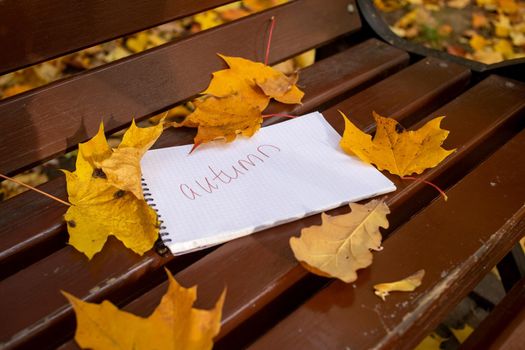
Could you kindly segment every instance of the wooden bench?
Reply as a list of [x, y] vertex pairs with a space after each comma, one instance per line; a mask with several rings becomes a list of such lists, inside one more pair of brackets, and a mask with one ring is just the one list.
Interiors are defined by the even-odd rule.
[[[0, 203], [0, 272], [1, 348], [77, 348], [72, 339], [75, 325], [73, 309], [59, 291], [64, 290], [92, 303], [108, 299], [122, 308], [144, 316], [154, 310], [166, 288], [165, 265], [184, 286], [198, 284], [198, 307], [210, 308], [224, 287], [228, 286], [221, 331], [216, 340], [216, 349], [250, 348], [344, 349], [387, 348], [411, 348], [430, 332], [456, 304], [509, 251], [525, 231], [525, 153], [525, 83], [498, 76], [480, 76], [459, 65], [432, 58], [410, 57], [407, 53], [374, 39], [362, 29], [354, 1], [297, 0], [13, 97], [0, 102], [0, 173], [11, 175], [76, 147], [95, 134], [102, 118], [109, 133], [128, 127], [132, 117], [142, 120], [195, 96], [206, 87], [212, 72], [222, 67], [216, 52], [262, 60], [265, 34], [272, 16], [277, 19], [270, 58], [272, 64], [317, 46], [322, 59], [301, 72], [299, 84], [306, 94], [302, 106], [270, 105], [270, 111], [300, 114], [319, 109], [340, 133], [344, 124], [336, 110], [343, 110], [360, 128], [373, 131], [372, 111], [399, 119], [406, 127], [415, 127], [436, 116], [447, 115], [442, 126], [451, 132], [444, 146], [458, 150], [437, 167], [420, 176], [448, 190], [449, 201], [445, 203], [431, 187], [389, 176], [399, 189], [384, 197], [391, 209], [383, 252], [376, 253], [372, 266], [359, 272], [359, 279], [350, 285], [308, 274], [294, 258], [288, 244], [289, 237], [298, 235], [302, 228], [321, 222], [318, 214], [202, 251], [175, 257], [151, 251], [140, 257], [112, 238], [91, 262], [66, 243], [65, 207], [32, 191]], [[35, 14], [36, 1], [0, 2], [0, 33], [0, 43], [10, 48], [0, 56], [0, 74], [225, 3], [230, 1], [148, 1], [92, 0], [88, 2], [46, 1], [46, 13]], [[422, 286], [414, 292], [393, 294], [384, 303], [372, 293], [372, 284], [401, 278], [423, 267], [427, 272]], [[192, 143], [194, 129], [168, 129], [154, 147], [163, 147]], [[64, 178], [58, 178], [40, 186], [47, 192], [66, 200]], [[329, 213], [340, 214], [348, 211], [344, 206]]]

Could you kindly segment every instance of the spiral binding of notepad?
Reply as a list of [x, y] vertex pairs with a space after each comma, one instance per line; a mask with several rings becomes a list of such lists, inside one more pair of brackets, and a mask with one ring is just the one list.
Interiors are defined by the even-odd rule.
[[156, 204], [152, 195], [144, 178], [142, 178], [141, 183], [143, 191], [144, 201], [157, 213], [157, 217], [159, 228], [159, 237], [155, 244], [155, 249], [158, 254], [162, 256], [166, 255], [170, 251], [166, 244], [172, 241], [168, 238], [169, 234], [166, 230], [166, 226], [163, 225], [164, 221], [161, 218], [161, 214], [158, 213], [158, 209], [156, 208]]

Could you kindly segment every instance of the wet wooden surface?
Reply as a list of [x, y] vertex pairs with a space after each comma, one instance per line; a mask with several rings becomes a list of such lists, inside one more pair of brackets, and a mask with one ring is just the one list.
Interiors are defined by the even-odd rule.
[[[525, 132], [521, 132], [448, 191], [449, 201], [436, 200], [394, 232], [384, 243], [384, 250], [375, 255], [373, 265], [361, 273], [358, 280], [353, 284], [333, 282], [286, 318], [256, 342], [251, 349], [266, 349], [277, 346], [290, 349], [344, 348], [412, 349], [445, 317], [448, 311], [468, 293], [483, 276], [483, 271], [487, 272], [506, 254], [522, 235], [525, 228], [525, 187], [520, 185], [523, 178], [523, 168], [501, 172], [508, 164], [525, 163], [522, 145], [525, 140]], [[411, 274], [420, 269], [426, 270], [422, 286], [412, 293], [392, 293], [385, 303], [373, 294], [373, 284], [398, 280]]]
[[[385, 77], [408, 64], [408, 55], [404, 52], [382, 43], [373, 38], [303, 70], [298, 83], [304, 91], [306, 95], [301, 105], [289, 106], [275, 103], [270, 106], [268, 113], [290, 113], [298, 115], [314, 110], [317, 106], [328, 102], [342, 93], [347, 93], [358, 90], [364, 85]], [[0, 269], [2, 276], [7, 276], [47, 254], [64, 246], [65, 241], [63, 233], [65, 227], [62, 217], [67, 208], [56, 202], [33, 192], [26, 192], [7, 202], [0, 202], [0, 212], [6, 213], [0, 217]], [[171, 129], [166, 131], [153, 147], [158, 148], [191, 143], [194, 136], [194, 129]], [[66, 200], [65, 184], [62, 177], [42, 185], [40, 189]], [[271, 118], [264, 123], [268, 124], [283, 119]]]
[[[72, 338], [75, 323], [72, 309], [59, 291], [64, 290], [93, 303], [108, 299], [127, 310], [145, 316], [153, 310], [167, 286], [162, 266], [170, 269], [184, 286], [199, 284], [197, 307], [210, 308], [224, 287], [228, 287], [221, 330], [215, 349], [258, 348], [409, 348], [417, 344], [508, 250], [524, 231], [524, 190], [525, 84], [495, 76], [477, 82], [466, 68], [434, 59], [413, 60], [410, 64], [406, 53], [370, 39], [319, 62], [303, 71], [299, 83], [306, 93], [304, 104], [292, 107], [273, 103], [269, 111], [302, 114], [319, 108], [338, 132], [344, 131], [339, 109], [361, 128], [373, 133], [372, 111], [398, 119], [406, 128], [417, 128], [435, 116], [446, 115], [441, 127], [451, 131], [444, 147], [458, 149], [437, 167], [426, 171], [420, 177], [448, 190], [450, 200], [445, 203], [431, 187], [389, 176], [399, 189], [383, 197], [391, 207], [390, 228], [384, 232], [384, 250], [376, 254], [372, 266], [359, 272], [359, 279], [351, 285], [309, 275], [295, 260], [287, 242], [303, 228], [321, 222], [318, 214], [199, 252], [176, 257], [161, 257], [153, 250], [140, 257], [112, 238], [91, 261], [66, 244], [67, 236], [62, 218], [66, 208], [30, 191], [0, 204], [0, 309], [6, 322], [0, 323], [1, 348], [77, 348]], [[217, 51], [260, 59], [262, 43], [247, 47], [244, 41], [255, 38], [272, 14], [280, 18], [272, 48], [272, 62], [359, 29], [358, 15], [347, 11], [347, 1], [332, 1], [329, 6], [319, 0], [301, 0], [233, 23], [1, 102], [0, 116], [10, 132], [0, 134], [0, 171], [10, 172], [61, 152], [93, 135], [102, 116], [111, 131], [128, 124], [132, 115], [141, 119], [198, 93], [208, 82], [210, 72], [221, 67], [220, 61], [207, 59]], [[401, 278], [423, 267], [428, 272], [423, 284], [416, 292], [392, 294], [384, 303], [370, 290], [373, 284]], [[155, 146], [162, 147], [191, 143], [195, 131], [185, 129], [167, 130]], [[66, 198], [62, 177], [41, 186], [45, 191]], [[12, 113], [24, 111], [16, 129]], [[328, 212], [333, 215], [349, 212], [346, 206]], [[283, 121], [271, 118], [265, 124]], [[22, 154], [12, 154], [19, 147]]]

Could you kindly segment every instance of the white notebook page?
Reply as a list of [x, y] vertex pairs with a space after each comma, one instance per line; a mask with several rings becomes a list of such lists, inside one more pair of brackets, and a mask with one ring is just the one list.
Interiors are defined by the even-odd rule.
[[395, 190], [394, 184], [373, 167], [344, 153], [339, 146], [340, 136], [328, 123], [320, 113], [316, 112], [301, 117], [263, 128], [251, 138], [238, 137], [233, 143], [215, 142], [202, 145], [189, 155], [192, 145], [181, 146], [147, 151], [141, 162], [144, 179], [165, 227], [162, 231], [168, 232], [166, 245], [174, 255], [217, 244], [274, 226], [346, 204]]

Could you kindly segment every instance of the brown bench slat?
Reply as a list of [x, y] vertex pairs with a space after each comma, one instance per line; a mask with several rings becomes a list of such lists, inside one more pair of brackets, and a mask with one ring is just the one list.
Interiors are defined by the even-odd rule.
[[[228, 295], [223, 312], [223, 323], [219, 339], [224, 339], [230, 332], [262, 309], [274, 300], [282, 293], [306, 276], [306, 272], [299, 267], [291, 255], [288, 245], [288, 238], [298, 232], [303, 227], [318, 223], [319, 214], [301, 220], [276, 227], [257, 234], [230, 242], [217, 249], [176, 276], [179, 281], [187, 286], [195, 284], [199, 284], [199, 306], [206, 307], [212, 305], [213, 301], [220, 293], [224, 285], [228, 285]], [[442, 98], [441, 94], [446, 92], [453, 93], [468, 80], [469, 74], [465, 68], [455, 65], [445, 68], [436, 60], [424, 60], [353, 96], [343, 103], [354, 102], [349, 104], [355, 108], [367, 109], [367, 116], [360, 116], [363, 123], [366, 117], [371, 124], [370, 110], [377, 107], [396, 115], [400, 118], [411, 116], [419, 111], [425, 103], [434, 104]], [[158, 302], [165, 289], [165, 285], [161, 285], [129, 305], [126, 309], [143, 315], [148, 314]], [[399, 86], [404, 79], [412, 75], [420, 78], [409, 78], [417, 83], [398, 96], [399, 100], [376, 99], [371, 97], [384, 95], [393, 86]], [[338, 124], [340, 117], [336, 111], [338, 104], [325, 114], [332, 125]], [[398, 182], [401, 191], [408, 195], [402, 188], [408, 184]], [[344, 207], [331, 212], [346, 212]], [[403, 108], [406, 104], [412, 108]], [[414, 191], [407, 190], [412, 195]], [[430, 193], [431, 198], [436, 193]]]
[[0, 116], [2, 127], [10, 133], [0, 133], [0, 173], [8, 174], [59, 154], [92, 136], [96, 133], [101, 120], [105, 122], [106, 130], [110, 132], [127, 125], [133, 117], [141, 119], [193, 96], [204, 89], [209, 82], [210, 73], [224, 67], [216, 52], [261, 60], [264, 55], [265, 35], [271, 16], [275, 16], [277, 21], [273, 37], [270, 61], [276, 62], [360, 28], [359, 14], [347, 12], [348, 0], [336, 0], [326, 3], [321, 0], [298, 0], [187, 38], [104, 66], [23, 94], [12, 97], [0, 103]]
[[[133, 255], [120, 254], [117, 250], [124, 248], [113, 240], [89, 265], [86, 260], [71, 248], [67, 247], [50, 256], [40, 263], [35, 264], [3, 281], [0, 285], [9, 286], [14, 279], [26, 284], [27, 273], [33, 276], [30, 280], [36, 278], [49, 287], [49, 292], [55, 295], [45, 295], [46, 303], [35, 302], [48, 305], [35, 314], [23, 316], [16, 312], [16, 307], [12, 309], [13, 314], [18, 314], [16, 321], [26, 325], [19, 324], [9, 330], [3, 328], [1, 333], [6, 335], [10, 332], [15, 332], [35, 322], [49, 313], [56, 312], [50, 323], [40, 324], [40, 328], [31, 329], [27, 336], [46, 332], [46, 327], [54, 327], [66, 317], [70, 317], [71, 309], [59, 309], [66, 302], [57, 292], [58, 288], [66, 289], [65, 285], [70, 286], [68, 280], [75, 289], [70, 292], [79, 295], [89, 294], [91, 300], [98, 300], [108, 297], [124, 284], [129, 283], [135, 283], [139, 277], [167, 262], [171, 257], [166, 260], [159, 259], [154, 253], [143, 258]], [[311, 75], [317, 75], [316, 66], [320, 64], [323, 72], [327, 73], [327, 63], [332, 63], [333, 67], [338, 61], [358, 60], [352, 64], [345, 63], [340, 66], [339, 74], [345, 76], [351, 76], [352, 83], [340, 81], [337, 75], [335, 84], [342, 84], [347, 89], [356, 89], [358, 85], [364, 82], [364, 77], [375, 79], [406, 63], [407, 55], [397, 49], [389, 48], [384, 44], [379, 44], [376, 40], [361, 44], [350, 50], [345, 54], [338, 55], [320, 62], [305, 70], [303, 75], [306, 79]], [[328, 90], [333, 90], [332, 94], [325, 94], [322, 101], [316, 98], [316, 102], [325, 102], [324, 98], [328, 98], [343, 90], [325, 85]], [[58, 267], [68, 267], [50, 276], [42, 276]], [[128, 274], [128, 270], [141, 270], [137, 275]], [[12, 345], [20, 344], [24, 339], [14, 339]], [[305, 91], [309, 91], [310, 85], [305, 82]], [[92, 288], [97, 285], [104, 285], [102, 289]], [[324, 85], [331, 79], [326, 75]], [[85, 280], [81, 277], [85, 272], [88, 276]], [[33, 196], [28, 193], [19, 197], [22, 202], [22, 196]], [[305, 104], [312, 106], [307, 97]], [[359, 53], [366, 54], [362, 60]], [[83, 292], [75, 288], [85, 288]], [[97, 284], [92, 278], [98, 278]], [[23, 321], [19, 317], [27, 317]], [[107, 285], [104, 281], [111, 281]], [[371, 74], [369, 69], [376, 73]], [[16, 197], [11, 201], [17, 201]], [[112, 279], [119, 283], [114, 283]]]
[[[223, 312], [223, 326], [219, 338], [227, 336], [230, 332], [266, 306], [280, 294], [305, 277], [307, 273], [297, 264], [288, 246], [289, 236], [298, 234], [301, 228], [319, 223], [319, 216], [314, 216], [301, 221], [280, 226], [260, 234], [237, 240], [221, 247], [175, 276], [186, 285], [199, 284], [200, 301], [205, 305], [211, 305], [221, 290], [221, 286], [227, 284], [229, 293]], [[434, 181], [439, 173], [443, 177], [450, 176], [458, 165], [466, 162], [466, 155], [476, 153], [481, 143], [489, 143], [492, 128], [501, 133], [501, 125], [506, 123], [506, 128], [514, 128], [510, 121], [519, 117], [517, 106], [521, 106], [522, 112], [524, 101], [520, 98], [523, 88], [510, 94], [500, 90], [506, 81], [496, 77], [492, 77], [469, 91], [442, 109], [449, 111], [448, 124], [450, 128], [460, 126], [461, 132], [456, 133], [450, 144], [460, 144], [464, 145], [444, 165], [425, 174], [425, 178]], [[422, 205], [422, 193], [415, 195], [419, 186], [394, 179], [399, 190], [386, 197], [394, 214], [389, 217], [392, 224], [406, 219]], [[141, 314], [148, 313], [159, 300], [166, 286], [160, 286], [129, 305], [129, 310]], [[484, 98], [499, 94], [495, 98], [499, 99], [501, 94], [505, 94], [509, 97], [504, 101], [498, 102], [489, 99], [483, 104], [472, 97], [479, 96]], [[463, 119], [462, 105], [472, 109], [472, 119]], [[335, 119], [335, 114], [324, 113], [332, 124]], [[330, 212], [332, 214], [340, 214], [348, 210], [341, 208]], [[495, 107], [486, 113], [481, 112], [493, 103], [497, 103]], [[357, 99], [364, 92], [353, 97]], [[419, 205], [409, 205], [411, 201]], [[499, 113], [493, 112], [499, 108]]]
[[135, 32], [228, 3], [234, 0], [209, 0], [203, 1], [179, 0], [167, 2], [162, 0], [133, 0], [129, 1], [115, 0], [98, 0], [73, 2], [66, 0], [48, 0], [44, 4], [39, 0], [0, 1], [0, 47], [6, 48], [0, 58], [0, 75], [68, 53]]
[[[225, 337], [234, 329], [266, 306], [279, 295], [306, 276], [306, 272], [295, 261], [288, 246], [288, 240], [291, 235], [298, 234], [301, 228], [319, 223], [319, 216], [314, 216], [301, 221], [280, 226], [265, 232], [231, 242], [221, 247], [175, 276], [186, 285], [199, 284], [200, 305], [211, 306], [224, 284], [228, 286], [228, 297], [223, 312], [223, 326], [219, 338]], [[454, 160], [447, 162], [444, 168], [438, 167], [424, 176], [433, 181], [439, 174], [443, 173], [448, 176], [454, 166], [465, 162], [467, 152], [471, 155], [481, 143], [487, 142], [493, 128], [501, 132], [501, 125], [507, 120], [506, 128], [512, 128], [508, 121], [519, 117], [517, 106], [523, 106], [520, 90], [510, 94], [500, 89], [507, 81], [493, 76], [442, 109], [450, 112], [448, 119], [452, 119], [456, 122], [448, 126], [461, 126], [461, 132], [456, 134], [450, 144], [464, 144], [453, 156]], [[418, 186], [411, 183], [397, 181], [398, 191], [387, 197], [392, 210], [395, 214], [391, 215], [390, 221], [394, 223], [403, 219], [393, 219], [396, 214], [405, 219], [421, 205], [422, 194], [415, 195]], [[158, 302], [166, 287], [160, 286], [128, 305], [127, 310], [147, 315]], [[495, 98], [500, 99], [499, 94], [505, 94], [508, 98], [498, 103], [490, 99], [481, 104], [473, 97], [478, 96], [484, 98], [498, 94]], [[476, 116], [474, 120], [462, 118], [461, 105], [472, 108], [472, 114], [465, 117]], [[491, 103], [496, 103], [495, 107], [486, 113], [482, 113]], [[341, 208], [330, 212], [335, 215], [348, 211]], [[325, 113], [334, 125], [335, 114]], [[409, 210], [408, 202], [415, 202], [419, 205]], [[357, 101], [366, 91], [351, 98]], [[477, 126], [471, 130], [472, 124]], [[493, 112], [499, 109], [498, 113]]]
[[523, 347], [523, 338], [525, 330], [525, 293], [525, 277], [518, 281], [504, 298], [481, 323], [460, 347], [461, 350], [468, 350], [487, 349], [494, 350], [498, 349], [517, 350]]
[[[435, 201], [392, 234], [385, 242], [383, 251], [375, 254], [374, 263], [359, 274], [359, 278], [353, 285], [336, 281], [316, 295], [253, 344], [250, 349], [267, 349], [277, 345], [287, 349], [349, 348], [362, 349], [368, 348], [381, 349], [411, 349], [443, 319], [446, 315], [505, 254], [517, 241], [525, 228], [525, 188], [522, 184], [525, 173], [525, 131], [523, 131], [448, 191], [449, 201]], [[427, 270], [422, 286], [412, 293], [392, 293], [385, 303], [373, 294], [373, 285], [402, 278], [422, 268]], [[465, 114], [469, 113], [470, 105], [465, 105]], [[484, 98], [478, 95], [479, 102]]]
[[[293, 106], [273, 104], [272, 112], [289, 112], [299, 115], [313, 109], [320, 104], [325, 103], [341, 93], [348, 93], [387, 75], [408, 64], [408, 56], [405, 52], [374, 39], [370, 39], [338, 54], [318, 62], [302, 71], [299, 83], [305, 90], [304, 104]], [[65, 228], [62, 216], [67, 208], [60, 204], [33, 192], [28, 192], [5, 202], [0, 202], [0, 273], [3, 277], [13, 273], [22, 267], [30, 264], [64, 245], [65, 239], [63, 232]], [[191, 143], [194, 135], [194, 129], [169, 129], [155, 145], [156, 148]], [[64, 182], [62, 178], [41, 186], [41, 189], [58, 197], [66, 199]]]

